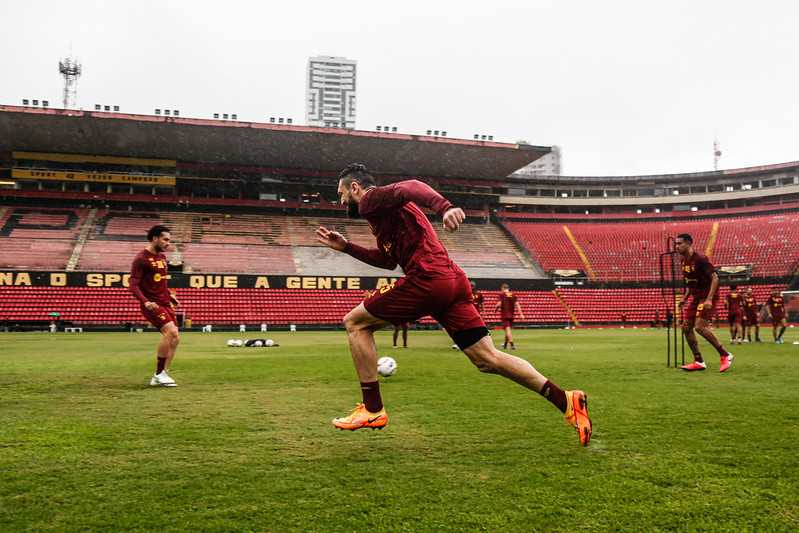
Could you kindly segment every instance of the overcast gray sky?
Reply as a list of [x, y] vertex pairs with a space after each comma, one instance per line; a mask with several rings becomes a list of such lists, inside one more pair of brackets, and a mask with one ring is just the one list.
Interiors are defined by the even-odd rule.
[[77, 108], [92, 110], [95, 104], [119, 105], [122, 112], [152, 114], [155, 108], [178, 109], [184, 117], [211, 118], [214, 113], [237, 113], [240, 121], [268, 122], [270, 116], [294, 118], [295, 124], [304, 124], [304, 88], [307, 59], [317, 55], [340, 55], [358, 61], [357, 129], [374, 130], [377, 125], [397, 126], [400, 132], [422, 134], [428, 129], [446, 130], [449, 136], [470, 139], [476, 133], [493, 135], [496, 141], [562, 146], [566, 175], [628, 175], [712, 171], [714, 136], [721, 144], [720, 168], [737, 168], [799, 160], [799, 65], [796, 24], [799, 19], [799, 1], [703, 0], [657, 2], [637, 0], [418, 1], [388, 2], [373, 1], [117, 0], [0, 0], [0, 65], [0, 104], [20, 105], [23, 98], [49, 100], [51, 107], [61, 107], [63, 83], [57, 62], [71, 53], [83, 66], [77, 86]]

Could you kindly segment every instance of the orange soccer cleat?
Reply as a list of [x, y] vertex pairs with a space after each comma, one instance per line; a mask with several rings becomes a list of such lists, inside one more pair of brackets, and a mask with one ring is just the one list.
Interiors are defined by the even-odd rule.
[[706, 369], [706, 363], [702, 362], [702, 363], [695, 361], [690, 364], [682, 366], [681, 368], [685, 371], [690, 371], [688, 372], [697, 371], [702, 371]]
[[582, 391], [576, 390], [574, 391], [566, 391], [567, 401], [567, 409], [565, 413], [565, 419], [567, 423], [575, 427], [578, 431], [582, 446], [586, 446], [590, 441], [592, 434], [592, 423], [588, 415], [587, 410], [588, 399], [586, 394]]
[[732, 361], [734, 357], [733, 354], [729, 353], [728, 352], [728, 356], [722, 356], [720, 359], [721, 363], [720, 365], [719, 372], [723, 372], [730, 368], [731, 364]]
[[387, 415], [384, 408], [376, 413], [372, 413], [367, 410], [362, 402], [355, 407], [347, 417], [337, 418], [333, 419], [332, 424], [341, 429], [354, 430], [366, 427], [374, 429], [382, 429], [387, 423]]

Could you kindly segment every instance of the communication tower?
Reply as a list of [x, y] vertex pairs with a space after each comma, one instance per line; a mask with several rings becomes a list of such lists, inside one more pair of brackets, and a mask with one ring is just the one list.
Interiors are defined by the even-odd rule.
[[81, 66], [77, 61], [67, 57], [64, 61], [59, 61], [59, 72], [64, 78], [63, 103], [63, 108], [68, 109], [75, 106], [76, 98], [76, 83], [81, 74]]
[[714, 160], [714, 170], [718, 170], [718, 166], [719, 160], [722, 154], [722, 153], [719, 148], [720, 144], [716, 138], [714, 138], [713, 150]]

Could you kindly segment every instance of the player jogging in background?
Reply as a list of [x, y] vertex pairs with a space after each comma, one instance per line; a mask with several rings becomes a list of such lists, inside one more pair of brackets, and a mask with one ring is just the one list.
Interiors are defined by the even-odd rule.
[[513, 341], [512, 333], [516, 311], [524, 321], [524, 316], [517, 298], [510, 290], [507, 283], [501, 284], [501, 292], [499, 298], [495, 307], [495, 311], [500, 310], [502, 325], [505, 334], [502, 348], [506, 349], [509, 343], [512, 350], [515, 350], [515, 345]]
[[[766, 305], [770, 314], [773, 327], [773, 336], [776, 343], [781, 344], [783, 343], [782, 336], [786, 330], [787, 324], [785, 313], [784, 300], [780, 293], [779, 289], [774, 288], [770, 297], [766, 302]], [[778, 335], [777, 330], [778, 326], [782, 326]]]
[[730, 326], [731, 344], [735, 344], [737, 339], [738, 345], [742, 344], [743, 336], [743, 317], [742, 296], [738, 291], [736, 285], [730, 285], [730, 292], [727, 296], [726, 300], [726, 304], [728, 312], [728, 322]]
[[755, 334], [756, 342], [763, 342], [759, 336], [759, 313], [756, 299], [752, 292], [752, 288], [747, 288], [744, 295], [743, 304], [744, 313], [746, 324], [746, 342], [752, 342], [751, 333], [752, 326], [755, 326]]
[[129, 286], [131, 291], [141, 304], [141, 313], [152, 325], [161, 331], [162, 337], [157, 348], [157, 364], [156, 371], [150, 382], [150, 386], [178, 386], [167, 373], [179, 342], [178, 322], [172, 307], [178, 307], [179, 303], [174, 295], [170, 293], [167, 287], [167, 261], [164, 253], [170, 245], [171, 237], [169, 229], [161, 225], [156, 225], [147, 232], [148, 246], [135, 257], [132, 263]]
[[711, 329], [709, 324], [719, 300], [718, 287], [719, 281], [715, 267], [705, 255], [693, 250], [692, 244], [693, 240], [689, 234], [683, 233], [674, 238], [676, 251], [682, 255], [682, 270], [684, 275], [686, 290], [679, 305], [684, 312], [682, 330], [695, 359], [693, 363], [681, 367], [686, 371], [701, 371], [706, 369], [695, 332], [699, 333], [703, 337], [718, 351], [721, 361], [719, 371], [724, 373], [730, 366], [734, 356], [726, 351]]
[[[339, 233], [320, 226], [316, 231], [319, 242], [373, 266], [392, 270], [399, 264], [406, 276], [381, 288], [345, 316], [344, 322], [356, 371], [359, 378], [363, 401], [348, 416], [334, 419], [332, 424], [340, 429], [381, 428], [387, 424], [387, 416], [380, 393], [374, 332], [391, 324], [403, 324], [430, 315], [444, 328], [473, 364], [482, 372], [498, 374], [542, 395], [564, 413], [567, 422], [577, 428], [582, 446], [588, 445], [593, 429], [587, 413], [587, 396], [581, 391], [565, 391], [540, 374], [529, 362], [496, 349], [491, 341], [487, 327], [474, 306], [469, 282], [463, 271], [453, 263], [421, 208], [426, 207], [442, 217], [444, 230], [455, 232], [465, 217], [463, 210], [455, 207], [430, 187], [416, 180], [410, 180], [379, 187], [363, 165], [353, 164], [341, 171], [338, 187], [342, 205], [346, 206], [348, 216], [366, 218], [378, 245], [370, 249], [350, 242]], [[504, 413], [501, 423], [507, 424], [508, 415]]]

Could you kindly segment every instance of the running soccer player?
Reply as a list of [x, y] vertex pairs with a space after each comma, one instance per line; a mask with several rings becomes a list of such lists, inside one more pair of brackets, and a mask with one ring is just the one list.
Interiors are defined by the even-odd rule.
[[742, 344], [743, 336], [743, 323], [742, 296], [737, 290], [737, 285], [730, 285], [730, 292], [727, 296], [726, 301], [726, 305], [728, 312], [728, 322], [730, 326], [731, 344], [735, 344], [737, 339], [738, 345]]
[[179, 341], [178, 322], [173, 309], [179, 306], [178, 299], [167, 289], [167, 262], [164, 253], [170, 245], [171, 237], [169, 229], [161, 225], [156, 225], [149, 230], [147, 236], [149, 245], [135, 257], [132, 263], [129, 285], [131, 291], [141, 304], [141, 313], [152, 325], [161, 331], [162, 337], [157, 348], [157, 366], [156, 371], [150, 382], [150, 386], [177, 386], [176, 382], [167, 373], [171, 362], [174, 357]]
[[[784, 300], [780, 293], [779, 289], [774, 288], [772, 294], [766, 302], [767, 307], [772, 320], [773, 330], [773, 335], [775, 343], [783, 344], [782, 336], [786, 329], [787, 323], [785, 313]], [[778, 335], [777, 333], [777, 326], [782, 326]]]
[[348, 416], [334, 419], [332, 424], [340, 429], [383, 428], [388, 420], [380, 392], [377, 370], [377, 357], [374, 332], [390, 324], [402, 324], [430, 315], [444, 328], [473, 364], [482, 372], [498, 374], [540, 394], [564, 413], [566, 421], [577, 429], [582, 446], [588, 445], [593, 429], [587, 411], [587, 395], [581, 391], [565, 391], [540, 374], [529, 362], [498, 350], [493, 346], [486, 326], [473, 304], [469, 282], [464, 272], [452, 261], [420, 206], [428, 208], [443, 218], [444, 230], [455, 232], [466, 217], [463, 210], [455, 207], [426, 184], [413, 179], [377, 188], [373, 177], [363, 165], [353, 164], [346, 167], [339, 176], [338, 192], [350, 218], [361, 216], [367, 220], [378, 246], [368, 249], [349, 241], [339, 233], [320, 226], [316, 231], [319, 242], [371, 265], [392, 270], [400, 264], [406, 276], [382, 288], [347, 314], [344, 319], [353, 360], [360, 383], [363, 401]]
[[501, 292], [494, 311], [501, 310], [501, 318], [502, 324], [505, 334], [504, 341], [502, 345], [503, 350], [507, 348], [508, 342], [512, 350], [516, 350], [512, 335], [513, 326], [516, 312], [518, 312], [522, 320], [524, 320], [524, 316], [517, 298], [510, 290], [507, 283], [501, 284]]
[[756, 342], [763, 342], [759, 336], [759, 316], [757, 302], [751, 288], [746, 288], [743, 303], [746, 325], [746, 332], [747, 342], [752, 342], [751, 335], [751, 329], [753, 325], [755, 328], [755, 334]]
[[684, 313], [682, 330], [695, 359], [693, 363], [681, 367], [686, 371], [701, 371], [706, 369], [695, 332], [699, 333], [703, 337], [718, 351], [721, 361], [719, 371], [724, 373], [730, 366], [734, 356], [726, 350], [710, 328], [709, 324], [719, 300], [718, 288], [719, 280], [715, 267], [705, 255], [693, 250], [692, 244], [693, 240], [689, 234], [683, 233], [674, 238], [676, 251], [682, 255], [682, 268], [686, 286], [686, 290], [679, 304]]

